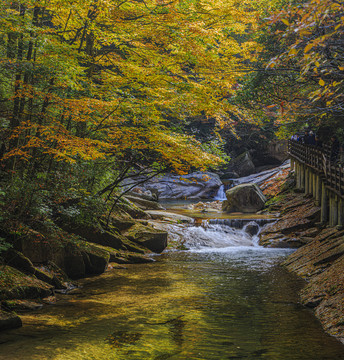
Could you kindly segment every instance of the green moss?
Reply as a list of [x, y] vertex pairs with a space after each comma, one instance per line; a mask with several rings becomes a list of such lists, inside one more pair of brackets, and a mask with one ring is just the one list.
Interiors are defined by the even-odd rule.
[[287, 194], [283, 193], [284, 194], [279, 194], [273, 197], [266, 202], [265, 206], [267, 207], [277, 204], [281, 202], [286, 198]]

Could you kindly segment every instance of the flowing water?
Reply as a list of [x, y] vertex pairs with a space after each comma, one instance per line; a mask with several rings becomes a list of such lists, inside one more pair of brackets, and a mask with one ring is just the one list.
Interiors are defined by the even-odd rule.
[[209, 223], [202, 227], [192, 226], [185, 230], [185, 245], [191, 249], [187, 251], [170, 251], [156, 258], [155, 263], [128, 266], [121, 269], [114, 269], [102, 275], [81, 281], [82, 287], [71, 295], [64, 295], [56, 305], [47, 306], [41, 310], [23, 316], [24, 327], [0, 334], [0, 359], [17, 360], [139, 360], [143, 359], [152, 360], [166, 359], [183, 360], [195, 359], [202, 360], [224, 359], [309, 360], [344, 360], [344, 347], [340, 342], [325, 334], [311, 312], [300, 305], [296, 293], [302, 286], [302, 281], [297, 279], [277, 264], [292, 250], [262, 248], [257, 245], [255, 236], [251, 237], [245, 231], [246, 222], [241, 225], [234, 228], [229, 224]]
[[219, 188], [219, 189], [213, 200], [218, 200], [222, 201], [228, 199], [226, 198], [225, 185], [221, 185]]

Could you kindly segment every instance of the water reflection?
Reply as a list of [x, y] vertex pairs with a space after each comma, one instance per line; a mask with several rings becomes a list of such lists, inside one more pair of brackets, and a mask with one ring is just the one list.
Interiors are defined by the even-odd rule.
[[343, 346], [333, 338], [324, 334], [311, 312], [299, 305], [296, 293], [303, 283], [277, 265], [286, 254], [287, 250], [270, 250], [251, 247], [247, 248], [218, 249], [214, 251], [180, 252], [170, 252], [158, 257], [156, 263], [130, 266], [126, 269], [114, 270], [99, 277], [84, 280], [81, 293], [67, 296], [55, 306], [46, 307], [41, 311], [24, 316], [24, 328], [0, 334], [0, 359], [13, 360], [57, 360], [82, 359], [86, 360], [189, 359], [210, 359], [329, 360], [344, 359]]

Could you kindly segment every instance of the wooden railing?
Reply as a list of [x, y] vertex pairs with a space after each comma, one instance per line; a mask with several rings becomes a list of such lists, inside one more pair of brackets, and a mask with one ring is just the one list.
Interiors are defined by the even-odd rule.
[[330, 146], [317, 147], [312, 145], [308, 145], [295, 141], [290, 140], [288, 143], [288, 152], [291, 158], [308, 167], [321, 176], [327, 188], [335, 193], [339, 196], [344, 199], [344, 169], [343, 164], [330, 162]]

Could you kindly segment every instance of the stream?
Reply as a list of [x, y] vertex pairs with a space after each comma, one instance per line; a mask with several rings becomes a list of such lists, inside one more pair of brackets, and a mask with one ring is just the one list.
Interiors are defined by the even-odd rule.
[[0, 359], [13, 360], [125, 360], [197, 359], [202, 360], [224, 359], [315, 360], [344, 360], [344, 347], [338, 340], [325, 334], [312, 312], [299, 304], [297, 293], [304, 283], [278, 265], [293, 249], [266, 249], [257, 245], [257, 236], [250, 236], [245, 231], [246, 222], [211, 221], [204, 226], [190, 226], [186, 232], [187, 251], [168, 251], [156, 257], [154, 263], [127, 266], [113, 269], [100, 276], [80, 280], [81, 288], [68, 295], [60, 295], [60, 300], [54, 305], [49, 305], [40, 310], [22, 315], [23, 327], [0, 334]]

